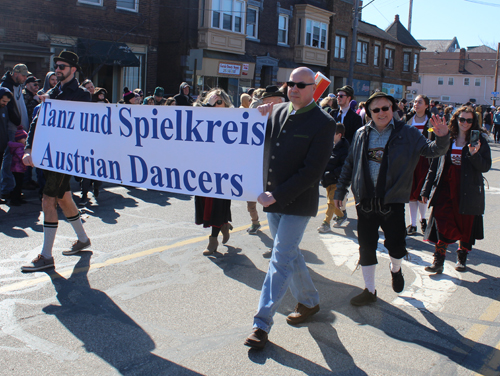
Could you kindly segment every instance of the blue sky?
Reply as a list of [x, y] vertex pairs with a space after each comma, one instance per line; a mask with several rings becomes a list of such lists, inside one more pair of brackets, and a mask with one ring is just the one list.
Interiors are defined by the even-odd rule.
[[[500, 0], [413, 0], [413, 12], [411, 32], [415, 39], [451, 39], [456, 36], [461, 47], [475, 46], [484, 44], [495, 49], [500, 41]], [[362, 11], [362, 20], [375, 25], [384, 30], [394, 21], [395, 14], [399, 14], [401, 23], [408, 28], [409, 0], [375, 0], [372, 4], [367, 4], [372, 0], [364, 0], [365, 7]]]

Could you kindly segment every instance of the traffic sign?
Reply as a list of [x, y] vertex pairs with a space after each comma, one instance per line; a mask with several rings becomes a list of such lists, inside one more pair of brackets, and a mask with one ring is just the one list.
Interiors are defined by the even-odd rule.
[[500, 94], [500, 92], [492, 92], [491, 94], [494, 96], [496, 96]]
[[496, 101], [500, 100], [500, 97], [491, 97], [490, 100], [495, 101]]

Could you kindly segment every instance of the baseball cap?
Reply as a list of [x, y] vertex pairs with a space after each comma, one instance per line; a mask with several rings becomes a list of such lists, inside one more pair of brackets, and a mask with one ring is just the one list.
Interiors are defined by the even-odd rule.
[[34, 82], [39, 82], [37, 83], [41, 82], [41, 79], [38, 79], [34, 76], [30, 76], [26, 79], [25, 84], [26, 84]]
[[13, 69], [13, 73], [20, 73], [20, 74], [25, 76], [32, 75], [32, 73], [30, 72], [25, 64], [16, 64]]

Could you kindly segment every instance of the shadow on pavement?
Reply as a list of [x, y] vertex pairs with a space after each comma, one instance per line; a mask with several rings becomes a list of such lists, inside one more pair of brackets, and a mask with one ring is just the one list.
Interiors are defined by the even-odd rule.
[[86, 351], [93, 353], [108, 363], [123, 375], [201, 375], [197, 373], [152, 353], [155, 348], [155, 344], [149, 335], [110, 299], [104, 292], [91, 288], [87, 277], [92, 251], [79, 252], [80, 259], [74, 269], [70, 278], [66, 279], [54, 270], [47, 272], [56, 290], [60, 306], [50, 305], [42, 310], [47, 314], [54, 315], [66, 328], [72, 334], [82, 342]]

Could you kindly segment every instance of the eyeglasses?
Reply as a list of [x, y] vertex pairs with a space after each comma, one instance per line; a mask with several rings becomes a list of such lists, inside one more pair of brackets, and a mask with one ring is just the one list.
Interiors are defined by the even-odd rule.
[[382, 110], [384, 112], [385, 112], [389, 111], [390, 107], [388, 106], [383, 106], [385, 107], [378, 108], [374, 108], [370, 110], [370, 112], [377, 113], [378, 113]]
[[215, 104], [220, 105], [224, 104], [222, 103], [224, 102], [220, 99], [216, 101]]
[[458, 121], [462, 123], [467, 122], [468, 124], [472, 124], [473, 122], [473, 118], [468, 118], [460, 117], [459, 116]]
[[67, 67], [71, 67], [69, 65], [61, 64], [56, 64], [54, 65], [55, 69], [65, 70]]
[[298, 89], [303, 89], [307, 86], [316, 84], [314, 83], [302, 83], [304, 82], [297, 83], [292, 81], [288, 81], [287, 83], [286, 81], [287, 86], [291, 88], [295, 87], [295, 85], [296, 85]]
[[347, 97], [347, 95], [337, 94], [337, 98], [340, 98]]

